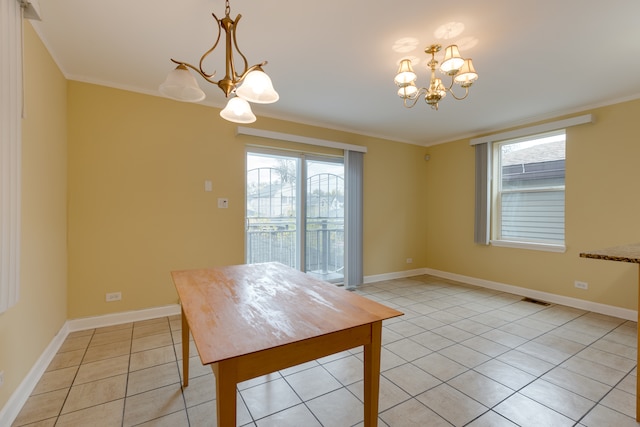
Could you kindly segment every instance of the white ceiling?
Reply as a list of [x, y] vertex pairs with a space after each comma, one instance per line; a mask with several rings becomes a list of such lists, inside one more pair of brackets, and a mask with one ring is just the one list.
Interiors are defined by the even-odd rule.
[[[423, 145], [439, 143], [597, 106], [640, 97], [640, 0], [589, 1], [585, 0], [460, 0], [456, 1], [392, 0], [305, 1], [299, 0], [231, 0], [231, 16], [242, 15], [237, 32], [238, 44], [251, 65], [267, 60], [266, 70], [281, 98], [275, 105], [253, 105], [259, 124], [261, 115]], [[173, 67], [170, 57], [197, 65], [201, 55], [213, 45], [217, 32], [211, 12], [224, 17], [224, 0], [39, 0], [42, 21], [34, 25], [66, 78], [158, 95], [158, 86]], [[479, 76], [468, 98], [459, 102], [447, 95], [436, 112], [422, 101], [412, 109], [404, 108], [393, 81], [399, 59], [409, 54], [420, 58], [417, 86], [428, 85], [425, 46], [437, 42], [446, 45], [471, 36], [478, 44], [461, 52], [463, 56], [472, 58]], [[197, 77], [201, 87], [208, 94], [204, 104], [222, 107], [225, 103], [223, 91]], [[464, 23], [464, 32], [448, 40], [437, 40], [435, 33], [440, 26], [452, 22]], [[223, 46], [219, 46], [204, 65], [210, 71], [217, 70], [220, 76], [224, 73]], [[397, 40], [408, 37], [418, 39], [418, 48], [407, 54], [393, 51]]]

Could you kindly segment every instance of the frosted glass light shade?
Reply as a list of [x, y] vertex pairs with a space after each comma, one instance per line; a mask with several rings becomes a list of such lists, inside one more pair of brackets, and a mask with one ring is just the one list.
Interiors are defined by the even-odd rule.
[[409, 59], [404, 59], [400, 61], [399, 68], [397, 74], [394, 79], [395, 83], [399, 86], [406, 85], [415, 81], [417, 77], [412, 67], [411, 60]]
[[225, 108], [220, 112], [220, 116], [226, 120], [237, 123], [252, 123], [256, 121], [256, 117], [251, 110], [249, 103], [245, 99], [237, 97], [232, 97], [228, 102]]
[[267, 74], [260, 70], [253, 70], [247, 74], [239, 88], [236, 89], [236, 95], [250, 102], [266, 104], [276, 102], [279, 98], [278, 93], [274, 90], [271, 79], [269, 78]]
[[446, 74], [454, 74], [464, 65], [464, 60], [461, 56], [457, 45], [451, 45], [446, 48], [444, 60], [440, 66], [441, 71]]
[[197, 102], [201, 101], [205, 98], [205, 94], [199, 87], [194, 77], [184, 65], [179, 65], [176, 69], [172, 70], [168, 75], [165, 81], [160, 85], [159, 90], [161, 94], [173, 99], [186, 102]]
[[469, 87], [478, 79], [478, 75], [475, 70], [471, 59], [466, 59], [462, 67], [454, 77], [454, 81], [459, 84], [463, 87]]

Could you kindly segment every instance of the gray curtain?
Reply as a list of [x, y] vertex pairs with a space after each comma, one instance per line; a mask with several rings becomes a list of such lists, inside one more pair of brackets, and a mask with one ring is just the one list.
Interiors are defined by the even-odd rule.
[[18, 302], [20, 293], [21, 219], [22, 122], [23, 100], [22, 27], [21, 8], [20, 3], [12, 0], [0, 2], [0, 128], [0, 314]]
[[475, 211], [474, 234], [474, 241], [476, 244], [489, 245], [489, 182], [488, 178], [490, 161], [489, 143], [480, 143], [475, 145]]
[[353, 289], [358, 285], [363, 283], [363, 227], [362, 223], [363, 213], [363, 167], [364, 153], [355, 151], [345, 150], [345, 168], [346, 176], [345, 185], [346, 189], [345, 224], [346, 239], [345, 256], [345, 268], [344, 281], [345, 287]]

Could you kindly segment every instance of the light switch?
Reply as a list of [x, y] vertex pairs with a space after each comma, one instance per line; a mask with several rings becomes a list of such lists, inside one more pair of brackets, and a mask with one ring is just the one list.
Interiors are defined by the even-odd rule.
[[207, 192], [211, 192], [212, 190], [212, 181], [210, 180], [205, 180], [205, 185], [204, 183], [205, 191]]

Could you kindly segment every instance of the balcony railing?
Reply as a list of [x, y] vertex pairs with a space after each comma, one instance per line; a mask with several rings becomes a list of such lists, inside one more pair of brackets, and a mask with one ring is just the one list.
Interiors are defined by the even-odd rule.
[[[305, 258], [306, 262], [305, 271], [324, 280], [339, 281], [343, 280], [344, 260], [344, 220], [340, 218], [309, 218], [307, 224]], [[294, 220], [277, 218], [249, 218], [247, 225], [247, 263], [254, 263], [277, 261], [295, 268], [297, 264], [297, 255], [296, 224]]]

